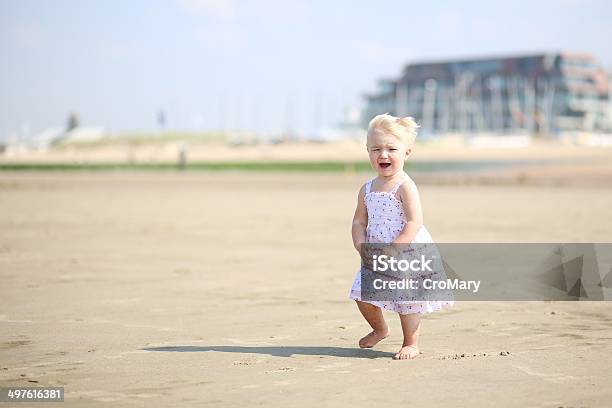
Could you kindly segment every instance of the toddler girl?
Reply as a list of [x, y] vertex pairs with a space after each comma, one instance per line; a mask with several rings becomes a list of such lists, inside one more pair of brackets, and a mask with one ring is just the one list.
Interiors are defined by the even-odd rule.
[[[424, 224], [419, 195], [415, 184], [403, 170], [404, 163], [411, 151], [416, 137], [417, 125], [411, 117], [400, 118], [385, 114], [376, 116], [370, 123], [367, 134], [367, 148], [371, 165], [378, 175], [363, 186], [359, 192], [357, 205], [352, 225], [352, 234], [353, 244], [362, 257], [367, 256], [362, 251], [362, 243], [434, 243]], [[361, 296], [361, 276], [358, 272], [350, 292], [350, 298], [355, 300], [360, 311], [373, 330], [358, 341], [361, 348], [371, 348], [391, 333], [382, 313], [381, 308], [399, 313], [404, 338], [402, 346], [393, 359], [410, 359], [419, 355], [418, 340], [421, 314], [432, 312], [452, 305], [453, 301], [362, 301]]]

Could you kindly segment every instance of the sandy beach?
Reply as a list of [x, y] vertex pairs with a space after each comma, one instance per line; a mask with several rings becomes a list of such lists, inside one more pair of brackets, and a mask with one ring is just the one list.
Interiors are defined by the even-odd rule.
[[[357, 342], [369, 329], [347, 294], [359, 261], [351, 245], [350, 224], [358, 190], [369, 174], [267, 174], [186, 172], [110, 172], [90, 173], [0, 172], [0, 386], [64, 386], [66, 407], [139, 406], [357, 406], [399, 406], [602, 407], [611, 405], [612, 304], [605, 302], [467, 302], [423, 319], [421, 341], [422, 355], [411, 361], [392, 361], [403, 340], [397, 316], [386, 312], [393, 334], [372, 350], [359, 350]], [[495, 185], [423, 183], [420, 188], [427, 227], [437, 242], [611, 242], [612, 191], [606, 182], [583, 185], [577, 182], [561, 186], [549, 183]]]

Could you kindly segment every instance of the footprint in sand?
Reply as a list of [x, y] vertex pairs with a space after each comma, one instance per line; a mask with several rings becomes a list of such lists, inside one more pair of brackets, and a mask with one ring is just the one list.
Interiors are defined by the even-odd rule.
[[291, 371], [295, 371], [295, 368], [293, 367], [283, 367], [273, 370], [265, 371], [265, 373], [279, 373]]
[[244, 366], [255, 365], [263, 362], [267, 360], [264, 359], [252, 359], [248, 360], [238, 360], [233, 362], [232, 364], [236, 366]]
[[22, 346], [26, 346], [32, 342], [29, 340], [14, 340], [12, 341], [11, 341], [0, 343], [0, 350], [5, 350]]
[[[465, 358], [485, 357], [490, 356], [488, 357], [495, 355], [495, 353], [486, 353], [482, 352], [484, 353], [457, 353], [453, 355], [446, 355], [438, 357], [439, 360], [457, 360]], [[497, 354], [497, 355], [502, 356], [509, 356], [511, 353], [507, 351], [503, 351], [498, 353]]]
[[318, 370], [314, 370], [317, 371], [323, 371], [327, 369], [335, 369], [339, 368], [348, 367], [352, 365], [352, 363], [346, 362], [339, 362], [335, 363], [322, 365], [317, 365]]

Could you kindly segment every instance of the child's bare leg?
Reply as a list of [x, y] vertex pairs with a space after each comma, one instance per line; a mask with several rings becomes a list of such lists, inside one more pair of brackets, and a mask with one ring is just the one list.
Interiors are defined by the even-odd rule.
[[357, 304], [360, 311], [363, 316], [373, 329], [373, 331], [359, 340], [359, 346], [362, 348], [371, 348], [390, 334], [389, 328], [385, 320], [382, 312], [380, 308], [366, 302], [356, 301]]
[[415, 313], [413, 314], [400, 314], [400, 319], [404, 338], [402, 347], [398, 353], [394, 357], [394, 359], [412, 359], [419, 355], [420, 351], [418, 347], [418, 341], [420, 325], [420, 314]]

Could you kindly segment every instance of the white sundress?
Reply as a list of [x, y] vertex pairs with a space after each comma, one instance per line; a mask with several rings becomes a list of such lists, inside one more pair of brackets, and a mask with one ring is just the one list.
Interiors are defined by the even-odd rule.
[[[406, 223], [406, 219], [401, 201], [396, 198], [396, 194], [399, 188], [407, 179], [399, 181], [389, 192], [372, 192], [371, 189], [374, 178], [366, 184], [364, 199], [368, 215], [368, 223], [366, 231], [366, 243], [391, 243], [402, 231]], [[422, 314], [437, 311], [453, 305], [453, 300], [443, 301], [422, 300], [416, 301], [369, 301], [363, 301], [385, 309], [402, 314], [418, 313]], [[352, 286], [349, 297], [354, 300], [362, 301], [361, 296], [361, 274], [358, 270]], [[412, 243], [435, 243], [423, 224]]]

